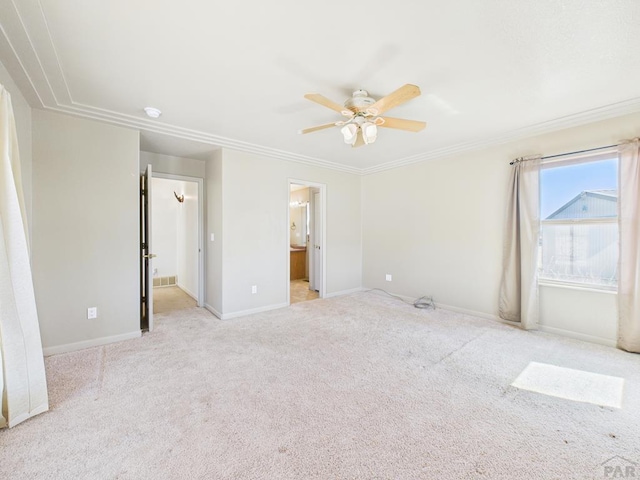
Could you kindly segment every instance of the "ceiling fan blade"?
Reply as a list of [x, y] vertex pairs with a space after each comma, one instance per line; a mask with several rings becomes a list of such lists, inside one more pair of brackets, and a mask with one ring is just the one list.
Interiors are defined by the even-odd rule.
[[308, 94], [304, 95], [304, 99], [305, 98], [340, 113], [345, 116], [353, 116], [353, 112], [352, 112], [345, 107], [337, 103], [332, 101], [320, 94], [315, 93], [313, 94]]
[[307, 128], [301, 130], [300, 129], [298, 133], [303, 134], [311, 133], [317, 131], [329, 128], [336, 126], [336, 122], [332, 122], [332, 123], [325, 124]]
[[355, 148], [360, 147], [365, 145], [365, 143], [364, 139], [360, 130], [358, 130], [357, 135], [356, 141], [355, 142], [352, 146], [352, 148]]
[[418, 86], [410, 84], [406, 84], [390, 94], [380, 99], [366, 109], [367, 111], [377, 115], [379, 115], [412, 99], [422, 94]]
[[398, 129], [403, 130], [414, 132], [418, 132], [422, 130], [426, 127], [426, 122], [411, 120], [388, 117], [380, 117], [384, 122], [376, 122], [376, 125], [381, 127]]

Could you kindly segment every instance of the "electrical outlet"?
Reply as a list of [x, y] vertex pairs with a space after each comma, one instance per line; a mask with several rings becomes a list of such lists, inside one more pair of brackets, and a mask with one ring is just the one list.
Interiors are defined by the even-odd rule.
[[390, 274], [386, 274], [386, 278], [385, 276], [386, 281], [391, 282], [392, 280], [392, 275]]
[[97, 317], [97, 307], [91, 307], [87, 309], [87, 319], [96, 319]]
[[257, 285], [253, 285], [251, 288], [251, 292], [252, 294], [256, 294], [257, 292]]

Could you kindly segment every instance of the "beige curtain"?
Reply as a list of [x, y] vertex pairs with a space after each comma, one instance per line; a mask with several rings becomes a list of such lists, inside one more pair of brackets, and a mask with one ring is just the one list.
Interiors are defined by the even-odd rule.
[[620, 145], [619, 152], [619, 225], [620, 247], [618, 290], [619, 323], [618, 330], [618, 347], [631, 352], [640, 353], [640, 163], [639, 159], [640, 139], [635, 139]]
[[510, 186], [504, 234], [503, 271], [499, 299], [499, 317], [505, 320], [520, 323], [523, 329], [532, 329], [538, 326], [538, 288], [537, 281], [540, 226], [539, 201], [539, 176], [541, 157], [537, 156], [516, 160], [510, 176]]
[[0, 84], [0, 367], [0, 387], [2, 391], [0, 415], [0, 427], [12, 426], [48, 409], [48, 400], [42, 349], [30, 265], [26, 216], [23, 197], [17, 139], [10, 94]]

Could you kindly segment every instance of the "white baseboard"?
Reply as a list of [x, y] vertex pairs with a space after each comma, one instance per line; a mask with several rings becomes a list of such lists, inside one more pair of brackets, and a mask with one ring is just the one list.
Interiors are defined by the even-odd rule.
[[205, 309], [209, 311], [215, 316], [220, 319], [222, 319], [222, 314], [215, 309], [215, 308], [210, 305], [206, 303], [205, 302], [204, 307]]
[[240, 317], [256, 313], [287, 307], [288, 305], [284, 303], [282, 304], [271, 305], [263, 307], [224, 314], [221, 313], [209, 304], [205, 303], [204, 306], [205, 308], [218, 318], [222, 320], [226, 320]]
[[240, 317], [257, 313], [288, 307], [289, 305], [286, 303], [280, 303], [282, 304], [277, 304], [240, 311], [233, 312], [224, 314], [220, 317], [222, 320], [226, 320]]
[[[440, 303], [434, 301], [435, 308], [477, 317], [517, 326], [520, 324], [511, 322], [506, 321], [495, 315], [483, 312], [462, 308]], [[389, 293], [402, 299], [408, 302], [414, 302], [417, 298], [404, 295], [389, 292]], [[361, 291], [367, 291], [371, 290], [373, 293], [377, 293], [381, 295], [386, 295], [382, 292], [377, 290], [366, 288], [362, 288]]]
[[197, 302], [198, 300], [197, 295], [192, 292], [182, 284], [178, 283], [177, 286], [184, 292], [192, 298]]
[[28, 419], [35, 416], [45, 412], [49, 410], [48, 402], [44, 402], [46, 403], [42, 404], [28, 412], [11, 419], [7, 422], [4, 423], [9, 429]]
[[326, 298], [330, 298], [340, 296], [361, 292], [365, 290], [363, 287], [359, 287], [351, 289], [335, 292], [328, 293], [323, 297]]
[[554, 327], [543, 325], [538, 326], [539, 331], [545, 332], [578, 340], [614, 347], [618, 346], [616, 340], [570, 331]]
[[103, 337], [67, 344], [43, 348], [43, 352], [44, 356], [48, 356], [76, 351], [97, 346], [99, 346], [142, 337], [141, 336], [141, 330], [118, 335]]
[[[609, 339], [591, 335], [538, 324], [537, 329], [528, 330], [532, 332], [540, 331], [587, 342], [599, 344], [607, 346], [616, 347], [617, 343], [615, 339]], [[520, 323], [507, 321], [495, 315], [460, 308], [442, 304], [436, 304], [436, 307], [455, 312], [461, 313], [486, 319], [497, 321], [504, 324], [521, 328]]]
[[473, 310], [466, 309], [444, 304], [436, 303], [434, 302], [436, 307], [453, 312], [460, 313], [485, 319], [497, 321], [502, 323], [506, 323], [510, 325], [519, 325], [518, 323], [508, 322], [502, 319], [496, 315], [486, 313]]

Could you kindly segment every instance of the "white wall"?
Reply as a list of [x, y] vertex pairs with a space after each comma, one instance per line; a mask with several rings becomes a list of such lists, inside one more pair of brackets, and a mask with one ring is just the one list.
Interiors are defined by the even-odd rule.
[[617, 335], [617, 296], [615, 292], [589, 290], [564, 287], [541, 285], [539, 294], [540, 306], [540, 329], [546, 331], [606, 345], [615, 346]]
[[[196, 182], [159, 178], [153, 178], [152, 231], [152, 252], [157, 255], [153, 262], [153, 268], [158, 271], [153, 275], [162, 277], [177, 275], [179, 287], [196, 299], [198, 290], [198, 186]], [[175, 197], [174, 191], [180, 196], [184, 196], [184, 202], [180, 203]]]
[[[137, 131], [46, 111], [33, 110], [33, 231], [32, 254], [33, 276], [43, 344], [49, 353], [138, 336], [140, 332], [140, 310], [139, 167], [139, 135]], [[87, 320], [87, 307], [98, 307], [98, 319]]]
[[[198, 240], [198, 184], [194, 182], [187, 182], [181, 181], [180, 190], [175, 191], [180, 195], [184, 195], [184, 202], [178, 206], [177, 227], [176, 261], [178, 280], [178, 286], [195, 299], [197, 300], [198, 294], [198, 251], [199, 247]], [[174, 202], [177, 203], [174, 197]]]
[[[295, 230], [290, 230], [290, 245], [307, 245], [307, 231], [306, 224], [307, 218], [306, 211], [306, 207], [295, 207], [290, 207], [290, 223], [295, 222], [296, 226]], [[290, 202], [309, 202], [309, 187], [290, 192]]]
[[179, 204], [174, 195], [174, 191], [179, 193], [183, 188], [183, 182], [174, 180], [159, 178], [152, 178], [152, 253], [156, 255], [153, 261], [154, 276], [163, 277], [177, 275], [178, 271], [177, 261], [178, 241], [178, 224]]
[[[222, 273], [224, 288], [222, 292], [222, 313], [226, 316], [253, 310], [285, 305], [289, 286], [287, 263], [289, 252], [289, 226], [287, 222], [289, 203], [289, 178], [327, 184], [327, 243], [325, 247], [327, 271], [327, 295], [360, 288], [362, 260], [361, 239], [361, 198], [360, 194], [361, 176], [224, 149], [222, 155], [222, 231], [224, 244]], [[258, 285], [258, 294], [251, 294], [251, 285]]]
[[[507, 182], [510, 169], [509, 161], [518, 156], [539, 153], [549, 155], [607, 145], [640, 135], [640, 114], [634, 114], [517, 141], [494, 147], [373, 174], [363, 177], [363, 284], [367, 287], [377, 287], [408, 296], [433, 295], [435, 302], [494, 317], [498, 311], [498, 291], [501, 273], [503, 223], [506, 205]], [[580, 319], [586, 304], [578, 305], [573, 296], [562, 294], [552, 294], [548, 291], [540, 293], [544, 302], [541, 323], [547, 327], [562, 329], [568, 326], [563, 319], [570, 315]], [[615, 309], [604, 307], [601, 295], [586, 293], [580, 300], [589, 303], [586, 308], [602, 314], [573, 327], [581, 329], [578, 333], [595, 337], [607, 335], [606, 342], [616, 329]], [[385, 273], [394, 275], [391, 283], [385, 281]], [[550, 311], [563, 313], [551, 316]]]
[[32, 229], [32, 115], [30, 106], [2, 63], [0, 63], [0, 82], [11, 95], [12, 105], [14, 113], [20, 158], [22, 181], [29, 233]]
[[145, 170], [147, 165], [152, 164], [152, 172], [157, 172], [194, 177], [201, 178], [205, 178], [205, 162], [201, 160], [166, 155], [143, 151], [140, 151], [140, 163], [141, 173]]

